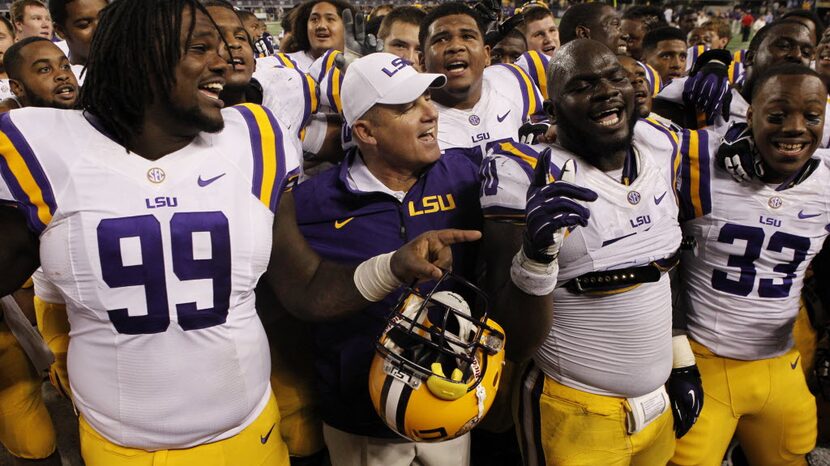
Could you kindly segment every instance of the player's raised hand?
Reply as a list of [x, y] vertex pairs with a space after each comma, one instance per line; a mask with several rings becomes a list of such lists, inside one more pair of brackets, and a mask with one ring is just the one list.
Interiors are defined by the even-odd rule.
[[360, 13], [354, 14], [348, 9], [344, 9], [342, 15], [343, 24], [345, 33], [345, 49], [343, 55], [338, 55], [335, 59], [335, 65], [343, 71], [355, 60], [363, 56], [383, 50], [382, 41], [379, 41], [375, 35], [366, 33], [366, 20], [364, 15]]
[[732, 94], [728, 77], [728, 68], [732, 59], [731, 55], [727, 50], [715, 49], [704, 52], [695, 63], [684, 85], [683, 97], [684, 103], [706, 114], [707, 122], [711, 124], [717, 115], [721, 114], [725, 120], [728, 120]]
[[571, 158], [563, 165], [560, 178], [552, 183], [548, 183], [550, 174], [548, 155], [538, 159], [534, 177], [527, 194], [526, 227], [523, 249], [528, 259], [542, 263], [550, 263], [556, 260], [567, 228], [575, 226], [586, 226], [590, 215], [590, 210], [576, 201], [593, 202], [599, 197], [594, 191], [574, 184], [575, 172], [575, 162]]
[[397, 250], [391, 258], [391, 268], [395, 277], [404, 283], [427, 280], [439, 279], [445, 272], [441, 269], [452, 270], [452, 252], [450, 246], [457, 243], [475, 241], [481, 238], [481, 232], [472, 230], [445, 229], [426, 232], [417, 237]]
[[726, 170], [736, 181], [741, 182], [747, 181], [756, 176], [763, 176], [763, 167], [760, 162], [760, 158], [756, 156], [756, 151], [752, 137], [751, 131], [746, 123], [731, 124], [722, 138], [716, 156], [716, 164]]

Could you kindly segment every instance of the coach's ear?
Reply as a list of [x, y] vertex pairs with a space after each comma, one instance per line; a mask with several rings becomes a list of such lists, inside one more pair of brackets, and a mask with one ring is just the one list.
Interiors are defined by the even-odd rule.
[[14, 79], [10, 79], [9, 83], [11, 90], [20, 103], [23, 104], [27, 99], [27, 95], [24, 87], [19, 81]]

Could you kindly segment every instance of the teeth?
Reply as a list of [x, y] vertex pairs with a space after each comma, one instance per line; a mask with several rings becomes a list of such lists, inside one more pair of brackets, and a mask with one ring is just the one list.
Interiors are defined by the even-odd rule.
[[791, 144], [777, 143], [776, 146], [780, 151], [785, 152], [798, 152], [802, 150], [805, 144]]
[[611, 110], [600, 113], [595, 119], [600, 125], [605, 127], [612, 126], [616, 125], [620, 120], [618, 110]]
[[220, 93], [223, 89], [223, 85], [219, 83], [208, 83], [210, 84], [203, 85], [202, 88], [208, 90], [218, 93]]

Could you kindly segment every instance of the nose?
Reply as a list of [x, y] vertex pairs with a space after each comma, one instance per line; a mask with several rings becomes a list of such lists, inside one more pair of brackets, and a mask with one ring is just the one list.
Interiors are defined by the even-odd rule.
[[804, 117], [801, 113], [793, 112], [785, 118], [782, 127], [782, 132], [783, 132], [789, 135], [800, 135], [806, 131], [806, 122]]
[[222, 74], [229, 70], [231, 66], [229, 62], [231, 61], [232, 57], [227, 47], [221, 47], [221, 49], [211, 53], [208, 59], [208, 69], [218, 74]]
[[438, 111], [432, 101], [427, 99], [423, 96], [419, 98], [419, 103], [423, 109], [423, 114], [421, 120], [424, 122], [432, 122], [438, 119]]
[[597, 100], [607, 100], [617, 96], [621, 94], [621, 91], [610, 80], [606, 79], [601, 79], [599, 83], [595, 92], [594, 97]]

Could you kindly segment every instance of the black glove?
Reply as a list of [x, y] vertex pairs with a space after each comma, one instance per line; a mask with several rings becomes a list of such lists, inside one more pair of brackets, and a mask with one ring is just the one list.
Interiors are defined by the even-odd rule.
[[497, 0], [479, 0], [468, 4], [489, 24], [496, 22], [500, 19], [501, 13], [501, 3]]
[[672, 369], [666, 387], [671, 403], [674, 419], [674, 428], [676, 437], [680, 438], [688, 432], [697, 420], [703, 407], [703, 392], [702, 383], [699, 371], [696, 365]]
[[260, 39], [256, 41], [254, 45], [255, 51], [259, 57], [266, 57], [274, 55], [275, 49], [271, 34], [267, 32], [264, 32]]
[[730, 125], [722, 139], [716, 155], [716, 164], [727, 171], [736, 181], [741, 182], [747, 181], [755, 177], [763, 176], [763, 166], [755, 148], [751, 132], [746, 123], [736, 123]]
[[728, 68], [732, 60], [732, 56], [728, 51], [721, 49], [713, 49], [705, 52], [697, 59], [684, 86], [683, 101], [687, 105], [705, 113], [707, 118], [707, 123], [712, 124], [719, 111], [723, 118], [728, 121], [732, 95], [728, 78]]
[[527, 194], [526, 215], [526, 227], [523, 248], [526, 257], [540, 263], [550, 263], [557, 258], [567, 228], [579, 225], [585, 227], [590, 216], [590, 210], [575, 201], [594, 202], [598, 195], [590, 189], [573, 184], [575, 172], [575, 162], [569, 159], [562, 168], [560, 179], [548, 184], [549, 166], [549, 154], [544, 154], [538, 159], [534, 177]]
[[543, 121], [535, 123], [527, 121], [518, 130], [519, 142], [530, 145], [535, 144], [537, 140], [540, 136], [544, 136], [551, 126], [551, 124], [547, 121]]
[[351, 62], [363, 56], [383, 50], [383, 43], [375, 35], [366, 33], [366, 20], [364, 15], [360, 13], [354, 14], [348, 9], [343, 9], [342, 18], [344, 28], [345, 44], [345, 48], [344, 53], [335, 57], [335, 65], [344, 72]]

